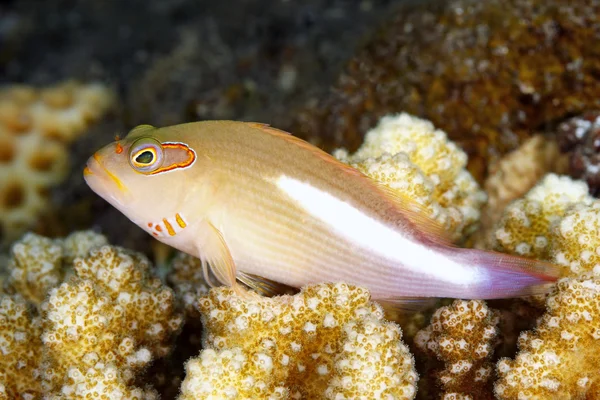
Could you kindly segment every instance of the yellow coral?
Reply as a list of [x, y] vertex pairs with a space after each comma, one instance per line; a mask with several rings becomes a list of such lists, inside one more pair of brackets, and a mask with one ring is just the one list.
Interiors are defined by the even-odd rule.
[[367, 133], [363, 145], [351, 156], [344, 149], [335, 150], [334, 156], [351, 165], [372, 178], [396, 190], [401, 191], [426, 207], [432, 217], [445, 226], [455, 240], [459, 240], [472, 232], [480, 216], [480, 210], [486, 198], [476, 182], [465, 168], [467, 160], [466, 154], [447, 138], [444, 132], [438, 130], [428, 121], [404, 114], [383, 117], [376, 127]]
[[456, 300], [449, 306], [440, 308], [434, 313], [429, 326], [418, 332], [415, 338], [415, 344], [422, 351], [436, 357], [444, 363], [445, 368], [437, 374], [444, 391], [444, 398], [451, 399], [479, 398], [486, 392], [488, 381], [492, 374], [492, 368], [491, 357], [493, 353], [494, 341], [498, 333], [497, 327], [499, 320], [499, 314], [489, 309], [483, 301], [468, 301]]
[[171, 272], [168, 277], [170, 284], [174, 289], [179, 300], [183, 302], [185, 310], [189, 317], [200, 318], [196, 304], [198, 298], [208, 293], [209, 287], [204, 280], [201, 263], [200, 259], [187, 254], [179, 252], [175, 257], [171, 265]]
[[99, 84], [81, 84], [71, 81], [40, 90], [25, 86], [12, 86], [0, 90], [0, 228], [7, 239], [14, 239], [35, 222], [38, 215], [47, 209], [48, 204], [47, 195], [48, 189], [62, 180], [67, 172], [69, 159], [66, 146], [81, 133], [85, 131], [91, 123], [99, 119], [112, 103], [112, 96], [107, 88]]
[[136, 373], [147, 365], [153, 357], [162, 357], [168, 354], [170, 336], [180, 328], [183, 320], [175, 311], [174, 297], [171, 290], [162, 286], [159, 279], [149, 275], [149, 263], [143, 255], [112, 246], [102, 246], [91, 251], [88, 257], [76, 259], [74, 263], [75, 275], [65, 283], [51, 290], [48, 300], [42, 305], [44, 324], [43, 343], [47, 351], [43, 367], [44, 387], [46, 391], [58, 390], [69, 382], [68, 368], [78, 367], [81, 372], [100, 363], [113, 363], [122, 374], [126, 384], [130, 384]]
[[576, 204], [589, 204], [594, 200], [589, 196], [587, 185], [580, 181], [575, 181], [568, 177], [554, 174], [547, 174], [542, 181], [527, 193], [524, 197], [510, 204], [506, 209], [502, 218], [493, 232], [490, 240], [492, 248], [498, 251], [549, 260], [552, 247], [550, 233], [552, 224], [557, 223], [565, 214], [569, 208]]
[[[128, 399], [153, 399], [157, 394], [152, 390], [133, 387], [134, 379], [154, 358], [163, 357], [170, 351], [172, 338], [182, 324], [184, 318], [176, 311], [174, 293], [152, 275], [149, 262], [142, 254], [107, 245], [105, 237], [91, 232], [76, 232], [66, 238], [53, 240], [29, 233], [13, 246], [12, 257], [8, 264], [10, 275], [6, 286], [14, 295], [4, 295], [0, 303], [0, 384], [0, 398], [25, 398], [42, 394], [49, 399], [117, 398]], [[20, 297], [21, 292], [28, 296], [27, 300], [38, 307], [31, 311], [41, 311], [41, 315], [25, 313], [27, 302]], [[65, 275], [71, 275], [65, 282], [59, 284]]]
[[343, 399], [399, 398], [410, 399], [415, 396], [416, 380], [412, 357], [401, 341], [401, 332], [398, 326], [383, 320], [383, 310], [371, 301], [367, 290], [342, 284], [324, 284], [306, 287], [298, 295], [242, 300], [229, 288], [212, 289], [207, 296], [200, 298], [199, 305], [206, 328], [205, 348], [199, 357], [188, 362], [186, 366], [187, 375], [182, 385], [180, 400], [210, 398], [231, 399], [280, 398], [320, 398]]
[[29, 313], [27, 303], [19, 296], [6, 296], [0, 296], [0, 399], [5, 400], [21, 398], [35, 398], [40, 394], [39, 367], [42, 355], [40, 350], [41, 346], [41, 323], [39, 318], [35, 317]]
[[107, 243], [105, 236], [89, 231], [74, 232], [64, 239], [51, 239], [31, 233], [25, 234], [22, 239], [16, 242], [11, 249], [11, 256], [7, 264], [8, 278], [5, 283], [7, 292], [18, 293], [28, 301], [37, 306], [45, 299], [49, 290], [60, 283], [72, 265], [74, 258], [86, 256], [90, 249]]
[[519, 352], [515, 360], [505, 359], [500, 360], [497, 367], [499, 379], [495, 387], [496, 395], [501, 399], [553, 399], [596, 398], [600, 390], [600, 382], [597, 367], [600, 362], [600, 349], [598, 340], [600, 339], [600, 277], [583, 274], [578, 277], [562, 279], [547, 300], [547, 312], [541, 319], [535, 331], [522, 333], [519, 339]]

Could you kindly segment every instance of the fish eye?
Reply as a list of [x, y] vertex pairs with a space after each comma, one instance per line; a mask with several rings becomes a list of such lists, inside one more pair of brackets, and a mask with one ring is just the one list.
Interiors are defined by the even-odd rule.
[[137, 171], [143, 173], [149, 173], [154, 171], [161, 167], [163, 159], [163, 150], [161, 144], [157, 140], [150, 138], [141, 138], [134, 142], [131, 148], [129, 160], [132, 167]]

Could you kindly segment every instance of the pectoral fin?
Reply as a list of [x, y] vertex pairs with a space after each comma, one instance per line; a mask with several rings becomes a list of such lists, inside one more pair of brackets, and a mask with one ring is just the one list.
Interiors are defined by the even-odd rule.
[[202, 261], [203, 265], [208, 264], [212, 272], [218, 281], [233, 288], [237, 294], [245, 298], [249, 296], [249, 292], [243, 289], [237, 282], [237, 273], [235, 263], [224, 239], [220, 231], [210, 222], [206, 220], [203, 240], [201, 248]]

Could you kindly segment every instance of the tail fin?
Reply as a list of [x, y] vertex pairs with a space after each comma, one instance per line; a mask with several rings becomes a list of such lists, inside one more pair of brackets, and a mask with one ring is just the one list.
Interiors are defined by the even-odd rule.
[[501, 253], [471, 249], [455, 249], [455, 256], [463, 263], [477, 267], [487, 275], [483, 282], [470, 292], [469, 297], [475, 299], [511, 298], [545, 294], [553, 287], [553, 283], [561, 276], [563, 269], [559, 266], [549, 262]]

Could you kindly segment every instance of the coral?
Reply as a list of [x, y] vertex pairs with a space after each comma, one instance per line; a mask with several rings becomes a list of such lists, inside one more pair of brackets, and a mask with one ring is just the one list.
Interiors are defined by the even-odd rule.
[[50, 289], [61, 283], [72, 266], [73, 260], [77, 257], [84, 257], [94, 247], [106, 244], [107, 242], [105, 237], [90, 231], [75, 232], [63, 239], [51, 239], [31, 233], [25, 234], [20, 240], [13, 244], [10, 257], [7, 263], [7, 269], [8, 277], [5, 283], [6, 291], [12, 293], [18, 293], [35, 306], [39, 306], [46, 297]]
[[[170, 338], [181, 326], [184, 319], [176, 312], [173, 291], [162, 286], [160, 280], [149, 275], [149, 261], [143, 255], [115, 247], [104, 246], [91, 250], [89, 256], [75, 259], [74, 265], [75, 275], [66, 282], [51, 290], [48, 299], [42, 305], [44, 328], [42, 339], [46, 352], [42, 370], [44, 391], [79, 390], [79, 386], [72, 388], [71, 375], [85, 377], [88, 368], [105, 364], [107, 371], [118, 371], [122, 377], [122, 383], [128, 385], [139, 371], [146, 367], [153, 357], [164, 357], [170, 350]], [[104, 374], [102, 367], [96, 374]]]
[[10, 240], [14, 239], [35, 223], [37, 216], [48, 208], [48, 189], [65, 178], [68, 168], [69, 155], [66, 146], [87, 129], [90, 124], [98, 120], [113, 102], [111, 92], [101, 84], [82, 84], [69, 81], [52, 87], [37, 89], [27, 86], [11, 86], [0, 90], [0, 229], [5, 239]]
[[401, 341], [401, 331], [397, 325], [384, 321], [382, 308], [370, 301], [367, 290], [339, 283], [307, 286], [298, 295], [244, 300], [235, 295], [231, 288], [215, 288], [198, 300], [206, 331], [205, 346], [199, 357], [188, 362], [186, 366], [187, 375], [182, 385], [181, 400], [207, 398], [323, 398], [339, 399], [348, 398], [414, 398], [417, 376], [414, 370], [412, 357]]
[[547, 300], [547, 310], [535, 330], [522, 333], [519, 339], [519, 352], [514, 360], [503, 359], [498, 362], [497, 368], [499, 379], [495, 386], [495, 394], [501, 399], [597, 398], [600, 388], [597, 371], [600, 333], [600, 276], [583, 274], [577, 277], [562, 279]]
[[498, 330], [499, 314], [488, 308], [484, 301], [468, 301], [456, 300], [449, 306], [439, 308], [434, 314], [428, 327], [418, 332], [415, 338], [415, 345], [422, 351], [430, 356], [437, 357], [444, 365], [444, 369], [436, 374], [443, 389], [445, 399], [467, 399], [480, 398], [484, 393], [489, 392], [489, 380], [492, 375], [493, 367], [491, 360]]
[[574, 181], [566, 176], [559, 176], [555, 174], [548, 174], [532, 189], [521, 199], [515, 201], [507, 207], [499, 223], [491, 235], [490, 241], [492, 248], [502, 252], [548, 260], [552, 251], [550, 227], [561, 219], [572, 205], [579, 204], [589, 204], [594, 200], [589, 196], [587, 186], [584, 182]]
[[467, 159], [466, 154], [447, 138], [444, 132], [435, 129], [431, 122], [403, 113], [383, 117], [375, 128], [368, 132], [362, 146], [354, 153], [350, 155], [346, 150], [338, 149], [333, 154], [342, 161], [351, 165], [372, 178], [396, 190], [403, 192], [424, 206], [429, 211], [430, 216], [442, 224], [455, 240], [461, 239], [473, 231], [480, 216], [480, 210], [485, 200], [485, 195], [472, 177], [465, 169]]
[[569, 268], [569, 274], [575, 276], [585, 272], [600, 271], [600, 230], [600, 202], [596, 201], [590, 205], [580, 204], [573, 206], [555, 226], [552, 232], [553, 244], [552, 259], [557, 263], [565, 266]]
[[[600, 267], [598, 251], [600, 247], [600, 202], [581, 201], [573, 205], [548, 227], [544, 237], [550, 238], [548, 255], [552, 261], [565, 267], [565, 277], [560, 280], [546, 300], [547, 311], [538, 321], [537, 327], [532, 331], [523, 332], [518, 339], [519, 351], [514, 361], [504, 357], [497, 365], [499, 379], [495, 386], [496, 395], [501, 399], [591, 398], [597, 398], [600, 388], [596, 366], [598, 362], [600, 330]], [[525, 228], [540, 232], [540, 226], [533, 225]], [[581, 182], [580, 192], [585, 184]]]
[[26, 301], [19, 296], [0, 295], [0, 399], [4, 400], [20, 398], [24, 399], [33, 398], [40, 393], [39, 372], [39, 367], [42, 355], [40, 351], [41, 345], [41, 320], [30, 313]]
[[598, 198], [600, 191], [600, 111], [587, 111], [581, 115], [569, 119], [558, 126], [556, 135], [561, 151], [565, 152], [569, 154], [569, 175], [576, 179], [581, 179], [587, 182], [591, 193]]
[[436, 2], [415, 2], [416, 6], [400, 8], [347, 65], [334, 88], [317, 101], [309, 104], [288, 130], [309, 139], [326, 149], [331, 149], [344, 145], [352, 149], [358, 147], [363, 133], [375, 125], [377, 120], [387, 114], [403, 111], [428, 119], [464, 147], [469, 155], [469, 169], [480, 182], [485, 178], [488, 161], [517, 147], [521, 141], [546, 123], [596, 106], [600, 88], [597, 72], [600, 68], [596, 43], [600, 37], [599, 31], [591, 28], [600, 21], [600, 2], [585, 0], [491, 0], [487, 1], [453, 0]]
[[196, 319], [200, 317], [196, 304], [198, 298], [208, 293], [209, 287], [204, 280], [201, 263], [200, 259], [184, 253], [178, 252], [171, 263], [171, 271], [168, 276], [168, 281], [173, 288], [179, 300], [183, 302], [184, 308], [188, 317]]
[[565, 162], [559, 155], [559, 151], [556, 142], [548, 140], [541, 135], [537, 135], [528, 139], [516, 150], [507, 154], [496, 162], [490, 164], [489, 175], [484, 184], [484, 189], [488, 196], [488, 201], [482, 210], [481, 225], [484, 230], [491, 229], [501, 216], [503, 211], [509, 203], [523, 196], [545, 175], [549, 173], [566, 173]]

